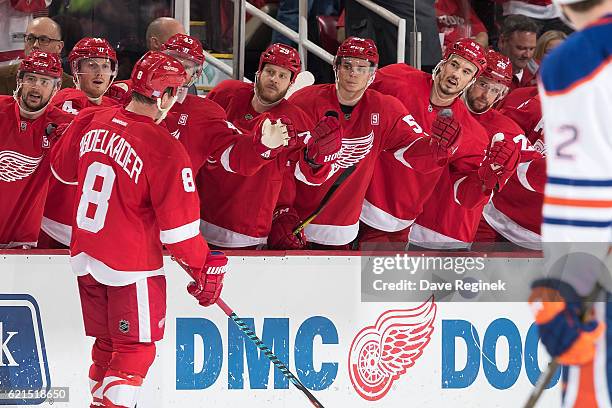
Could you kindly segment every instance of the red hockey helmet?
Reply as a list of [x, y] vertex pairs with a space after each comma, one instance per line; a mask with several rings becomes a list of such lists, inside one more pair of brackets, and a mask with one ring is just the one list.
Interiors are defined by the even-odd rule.
[[192, 60], [198, 64], [203, 66], [205, 59], [203, 49], [201, 42], [196, 38], [185, 34], [177, 33], [168, 39], [161, 47], [161, 51], [170, 51], [177, 54], [180, 57]]
[[378, 65], [379, 60], [379, 56], [377, 48], [373, 40], [356, 37], [348, 37], [339, 47], [336, 54], [336, 58], [346, 57], [350, 57], [364, 59], [368, 61], [373, 65]]
[[453, 54], [461, 57], [474, 64], [477, 69], [477, 76], [483, 71], [487, 64], [487, 61], [484, 48], [479, 44], [473, 40], [468, 38], [463, 38], [449, 45], [446, 49], [444, 59], [446, 60]]
[[103, 58], [108, 59], [112, 62], [111, 66], [114, 74], [116, 75], [117, 69], [117, 59], [115, 51], [108, 42], [106, 39], [86, 37], [78, 41], [70, 53], [68, 58], [71, 65], [73, 75], [78, 72], [78, 63], [81, 59], [88, 58]]
[[513, 71], [511, 62], [509, 58], [490, 48], [486, 50], [486, 56], [487, 64], [482, 76], [502, 84], [508, 87], [511, 85], [513, 77]]
[[61, 78], [63, 72], [59, 55], [51, 53], [41, 52], [43, 51], [33, 50], [30, 54], [21, 61], [18, 71], [18, 78], [22, 77], [23, 73], [27, 72], [39, 74], [55, 78]]
[[269, 63], [289, 70], [292, 73], [291, 82], [293, 82], [298, 74], [301, 70], [301, 60], [298, 51], [287, 45], [279, 43], [276, 43], [271, 45], [261, 54], [259, 62], [258, 71], [261, 72], [265, 64]]
[[161, 52], [149, 51], [136, 63], [133, 69], [131, 77], [132, 85], [132, 90], [146, 97], [153, 99], [161, 97], [164, 91], [168, 88], [172, 88], [175, 95], [177, 87], [183, 86], [187, 76], [186, 72], [182, 64], [174, 58]]

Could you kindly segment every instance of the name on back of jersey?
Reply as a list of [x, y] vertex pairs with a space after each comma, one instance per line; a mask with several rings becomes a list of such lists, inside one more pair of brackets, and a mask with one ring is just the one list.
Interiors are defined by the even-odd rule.
[[138, 154], [126, 140], [120, 135], [105, 129], [91, 129], [82, 138], [80, 144], [80, 157], [89, 152], [96, 152], [106, 155], [115, 161], [128, 175], [137, 185], [138, 179], [143, 167], [143, 162]]

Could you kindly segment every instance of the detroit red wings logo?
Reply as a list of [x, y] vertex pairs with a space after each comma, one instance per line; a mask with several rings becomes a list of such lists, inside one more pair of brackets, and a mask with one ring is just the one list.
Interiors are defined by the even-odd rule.
[[393, 383], [411, 367], [421, 355], [431, 338], [437, 307], [432, 297], [417, 308], [411, 309], [390, 310], [381, 314], [373, 326], [367, 326], [358, 333], [353, 340], [349, 355], [349, 373], [352, 384], [359, 395], [366, 400], [375, 401], [384, 397], [390, 389]]
[[21, 180], [31, 175], [37, 168], [43, 157], [44, 156], [36, 157], [32, 157], [13, 151], [0, 151], [0, 181], [11, 182]]
[[339, 157], [335, 163], [333, 163], [331, 172], [329, 177], [341, 169], [350, 167], [357, 164], [361, 160], [371, 151], [374, 139], [374, 133], [372, 130], [368, 135], [356, 138], [343, 138]]

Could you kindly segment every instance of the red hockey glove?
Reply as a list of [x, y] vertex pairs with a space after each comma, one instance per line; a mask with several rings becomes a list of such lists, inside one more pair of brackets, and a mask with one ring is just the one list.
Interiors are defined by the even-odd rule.
[[452, 111], [449, 109], [444, 109], [438, 113], [438, 114], [432, 125], [431, 138], [432, 136], [432, 143], [437, 144], [437, 150], [436, 154], [439, 160], [443, 160], [454, 154], [458, 147], [461, 133], [461, 124], [453, 118]]
[[304, 249], [306, 245], [306, 239], [303, 230], [295, 236], [293, 232], [300, 222], [300, 219], [295, 209], [291, 207], [284, 206], [278, 208], [274, 211], [271, 228], [267, 241], [268, 245], [268, 249], [277, 250], [295, 250]]
[[478, 170], [478, 174], [486, 189], [494, 189], [497, 185], [497, 190], [501, 191], [505, 185], [508, 179], [515, 172], [520, 160], [520, 149], [518, 145], [511, 140], [505, 139], [499, 134], [493, 137], [491, 144], [487, 151], [485, 159]]
[[334, 162], [339, 158], [342, 145], [342, 130], [339, 122], [337, 118], [332, 116], [324, 116], [310, 133], [310, 137], [304, 141], [307, 145], [306, 152], [306, 158], [309, 163], [318, 166]]
[[189, 283], [187, 287], [187, 291], [198, 300], [199, 304], [203, 306], [209, 306], [215, 304], [220, 295], [223, 285], [224, 276], [227, 268], [228, 259], [222, 251], [211, 251], [208, 255], [205, 264], [202, 269], [193, 274], [194, 281]]
[[[574, 291], [551, 280], [542, 280], [534, 284], [529, 302], [534, 314], [540, 337], [548, 352], [564, 365], [582, 365], [593, 361], [595, 350], [595, 343], [605, 330], [605, 324], [595, 319], [592, 312], [587, 312], [587, 317], [583, 319], [585, 304]], [[563, 289], [566, 294], [562, 295], [559, 289]]]
[[254, 136], [254, 143], [256, 151], [265, 159], [270, 159], [275, 157], [283, 148], [294, 146], [297, 142], [297, 135], [293, 125], [290, 119], [286, 117], [281, 117], [272, 122], [267, 114], [260, 122]]
[[123, 81], [118, 81], [111, 84], [111, 85], [106, 92], [105, 96], [115, 100], [117, 103], [124, 104], [128, 101], [131, 96], [131, 90], [128, 85], [128, 84]]

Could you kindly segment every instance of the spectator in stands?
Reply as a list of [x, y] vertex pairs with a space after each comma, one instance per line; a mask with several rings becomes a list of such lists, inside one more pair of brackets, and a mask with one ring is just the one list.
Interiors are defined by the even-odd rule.
[[547, 54], [554, 48], [563, 42], [567, 38], [567, 34], [562, 31], [554, 30], [549, 30], [544, 33], [538, 38], [534, 55], [533, 59], [540, 63], [546, 54]]
[[502, 3], [503, 11], [503, 16], [522, 15], [533, 19], [538, 23], [541, 28], [541, 32], [545, 32], [549, 30], [559, 30], [569, 34], [573, 31], [561, 20], [559, 8], [554, 5], [552, 0], [495, 0], [499, 3]]
[[488, 34], [484, 25], [470, 4], [461, 0], [435, 0], [435, 6], [439, 33], [444, 52], [447, 44], [451, 44], [462, 38], [472, 38], [484, 47], [488, 47]]
[[[38, 50], [49, 53], [58, 54], [61, 52], [63, 45], [61, 38], [61, 30], [58, 24], [48, 17], [40, 17], [31, 21], [26, 30], [24, 53], [26, 57], [34, 50]], [[0, 94], [5, 95], [12, 95], [16, 87], [16, 80], [19, 64], [11, 64], [11, 65], [0, 67]], [[63, 72], [61, 88], [65, 88], [74, 86], [71, 76]]]
[[[297, 32], [298, 30], [299, 12], [299, 0], [279, 0], [278, 9], [276, 17], [277, 20], [291, 29]], [[339, 15], [339, 0], [308, 0], [308, 11], [309, 17], [313, 12], [317, 15]], [[273, 31], [271, 43], [283, 43], [294, 47], [295, 43], [275, 30]]]
[[521, 15], [513, 15], [507, 17], [504, 21], [500, 30], [500, 34], [498, 46], [500, 52], [510, 58], [513, 68], [513, 80], [510, 89], [511, 91], [519, 87], [532, 86], [536, 84], [536, 76], [539, 66], [537, 62], [533, 58], [536, 46], [538, 27], [537, 23], [528, 17]]
[[24, 39], [27, 27], [33, 17], [33, 13], [44, 11], [52, 0], [0, 0], [0, 66], [14, 64], [19, 64], [19, 59], [24, 58]]
[[[416, 20], [417, 31], [421, 32], [421, 69], [430, 73], [442, 57], [434, 6], [434, 0], [373, 0], [373, 2], [394, 13], [400, 17], [406, 19], [406, 35], [405, 62], [409, 64], [411, 55], [410, 32], [414, 30], [412, 21]], [[377, 44], [380, 56], [379, 67], [383, 67], [397, 62], [397, 27], [360, 4], [355, 0], [347, 0], [345, 5], [346, 17], [346, 35], [372, 39]]]
[[146, 33], [146, 42], [148, 50], [153, 51], [159, 51], [161, 47], [169, 38], [178, 33], [185, 34], [185, 29], [180, 21], [170, 17], [159, 17], [151, 22], [147, 28]]

